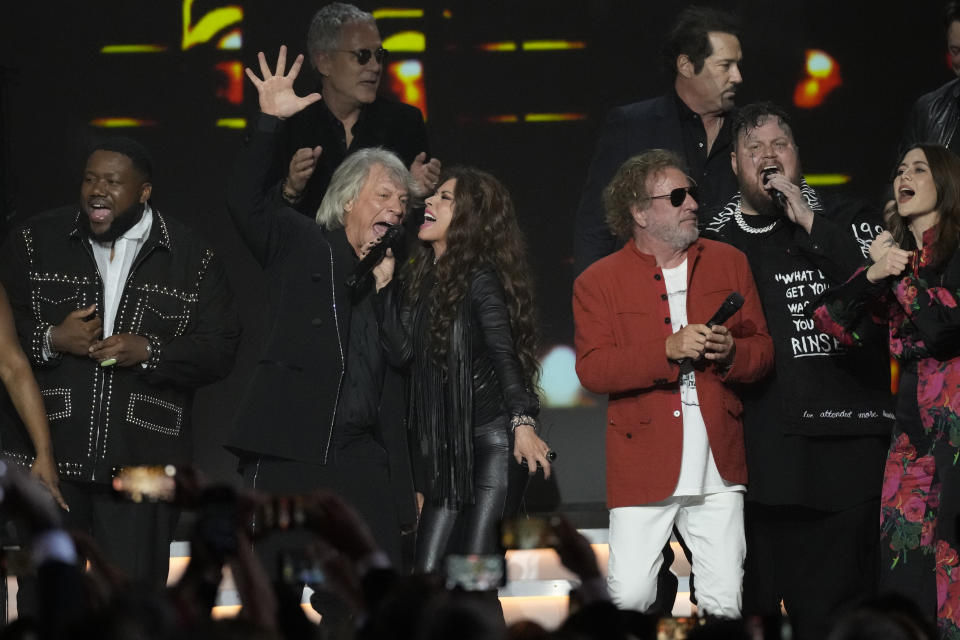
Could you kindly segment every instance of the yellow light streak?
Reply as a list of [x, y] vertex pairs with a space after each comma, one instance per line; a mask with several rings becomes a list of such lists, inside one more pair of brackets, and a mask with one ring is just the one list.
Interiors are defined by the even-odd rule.
[[245, 118], [221, 118], [216, 121], [216, 126], [218, 127], [234, 129], [245, 129], [247, 125]]
[[105, 118], [98, 118], [91, 120], [91, 125], [96, 127], [105, 128], [129, 128], [153, 126], [157, 123], [151, 120], [126, 117], [107, 117]]
[[586, 43], [581, 41], [551, 40], [527, 40], [522, 42], [522, 49], [525, 51], [540, 51], [563, 50], [573, 50], [586, 48]]
[[208, 12], [194, 24], [192, 24], [192, 7], [195, 0], [183, 0], [182, 7], [182, 15], [183, 27], [181, 47], [184, 50], [209, 41], [219, 32], [243, 20], [243, 11], [241, 7], [232, 5], [216, 8]]
[[424, 32], [414, 31], [403, 31], [390, 36], [383, 41], [383, 47], [392, 53], [395, 52], [424, 52], [426, 47]]
[[106, 54], [119, 54], [142, 53], [155, 53], [167, 51], [166, 45], [148, 44], [117, 44], [115, 45], [106, 45], [101, 48], [101, 53]]
[[517, 50], [517, 43], [510, 41], [503, 41], [499, 42], [484, 43], [477, 46], [480, 50], [492, 52], [511, 52]]
[[851, 176], [845, 174], [831, 173], [826, 173], [824, 174], [805, 174], [805, 178], [807, 183], [812, 186], [834, 186], [846, 184], [850, 182]]
[[572, 121], [584, 120], [587, 118], [586, 114], [576, 113], [527, 113], [524, 117], [524, 122], [535, 123]]
[[385, 19], [399, 19], [422, 18], [424, 14], [423, 9], [407, 8], [383, 8], [376, 9], [371, 13], [376, 20]]

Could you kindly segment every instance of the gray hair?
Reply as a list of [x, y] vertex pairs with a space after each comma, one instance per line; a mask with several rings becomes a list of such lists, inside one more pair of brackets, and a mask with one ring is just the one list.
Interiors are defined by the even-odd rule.
[[320, 8], [313, 17], [307, 35], [307, 48], [311, 64], [315, 66], [314, 59], [319, 52], [338, 49], [342, 27], [346, 24], [355, 23], [368, 23], [375, 27], [376, 23], [372, 14], [361, 10], [352, 4], [335, 2]]
[[356, 199], [368, 178], [373, 167], [378, 164], [385, 169], [393, 182], [406, 188], [410, 195], [416, 190], [414, 180], [400, 159], [392, 152], [380, 147], [373, 147], [360, 150], [348, 156], [336, 169], [316, 214], [316, 222], [328, 229], [342, 228], [346, 204]]

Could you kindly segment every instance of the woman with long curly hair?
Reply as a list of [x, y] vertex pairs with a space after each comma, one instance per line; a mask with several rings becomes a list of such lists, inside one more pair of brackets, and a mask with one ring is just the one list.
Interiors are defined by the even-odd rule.
[[960, 287], [960, 159], [942, 146], [922, 144], [909, 149], [901, 159], [894, 182], [896, 210], [888, 222], [888, 231], [877, 236], [870, 250], [871, 265], [858, 271], [847, 283], [829, 292], [814, 313], [817, 325], [850, 345], [859, 339], [853, 330], [865, 313], [873, 312], [889, 325], [890, 352], [901, 364], [894, 430], [885, 468], [881, 500], [881, 588], [914, 598], [931, 620], [937, 619], [940, 638], [960, 639], [960, 533], [957, 528], [960, 509]]
[[[416, 571], [435, 572], [446, 552], [491, 554], [498, 552], [497, 527], [527, 478], [520, 463], [525, 460], [531, 475], [540, 465], [549, 476], [548, 445], [536, 434], [539, 403], [535, 390], [539, 371], [533, 289], [522, 236], [508, 191], [493, 175], [471, 168], [461, 167], [446, 171], [435, 194], [427, 198], [424, 219], [418, 233], [422, 246], [408, 265], [399, 296], [390, 286], [382, 300], [381, 336], [392, 364], [410, 367], [409, 425], [417, 491], [423, 497], [415, 564]], [[375, 271], [378, 290], [388, 283], [393, 271], [389, 259]], [[449, 544], [456, 528], [457, 542]]]

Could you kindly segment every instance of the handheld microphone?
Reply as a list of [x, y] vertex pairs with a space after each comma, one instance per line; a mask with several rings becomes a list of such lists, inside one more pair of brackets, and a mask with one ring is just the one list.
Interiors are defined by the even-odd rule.
[[[741, 308], [744, 303], [744, 297], [738, 292], [733, 292], [724, 301], [706, 324], [709, 327], [722, 324]], [[679, 363], [681, 375], [693, 372], [693, 361], [689, 358], [683, 358], [677, 362]]]
[[348, 287], [354, 288], [367, 277], [383, 258], [385, 256], [387, 249], [392, 248], [395, 243], [403, 236], [404, 230], [403, 225], [398, 223], [390, 227], [387, 231], [359, 262], [352, 273], [346, 281]]
[[[780, 191], [776, 189], [772, 189], [772, 197], [781, 209], [786, 209], [786, 196]], [[777, 169], [773, 167], [769, 167], [762, 170], [763, 181], [764, 187], [768, 183], [770, 176], [774, 174], [779, 173]]]

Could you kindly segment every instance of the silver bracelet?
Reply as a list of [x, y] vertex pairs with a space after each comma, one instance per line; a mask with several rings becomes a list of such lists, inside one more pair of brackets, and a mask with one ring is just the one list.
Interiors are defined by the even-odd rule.
[[535, 417], [523, 414], [519, 414], [511, 417], [510, 423], [511, 427], [511, 432], [514, 432], [518, 426], [525, 425], [532, 427], [536, 433], [537, 427], [537, 422]]
[[53, 325], [49, 325], [43, 335], [42, 345], [44, 353], [53, 358], [58, 358], [62, 355], [52, 347], [52, 331], [54, 327]]

